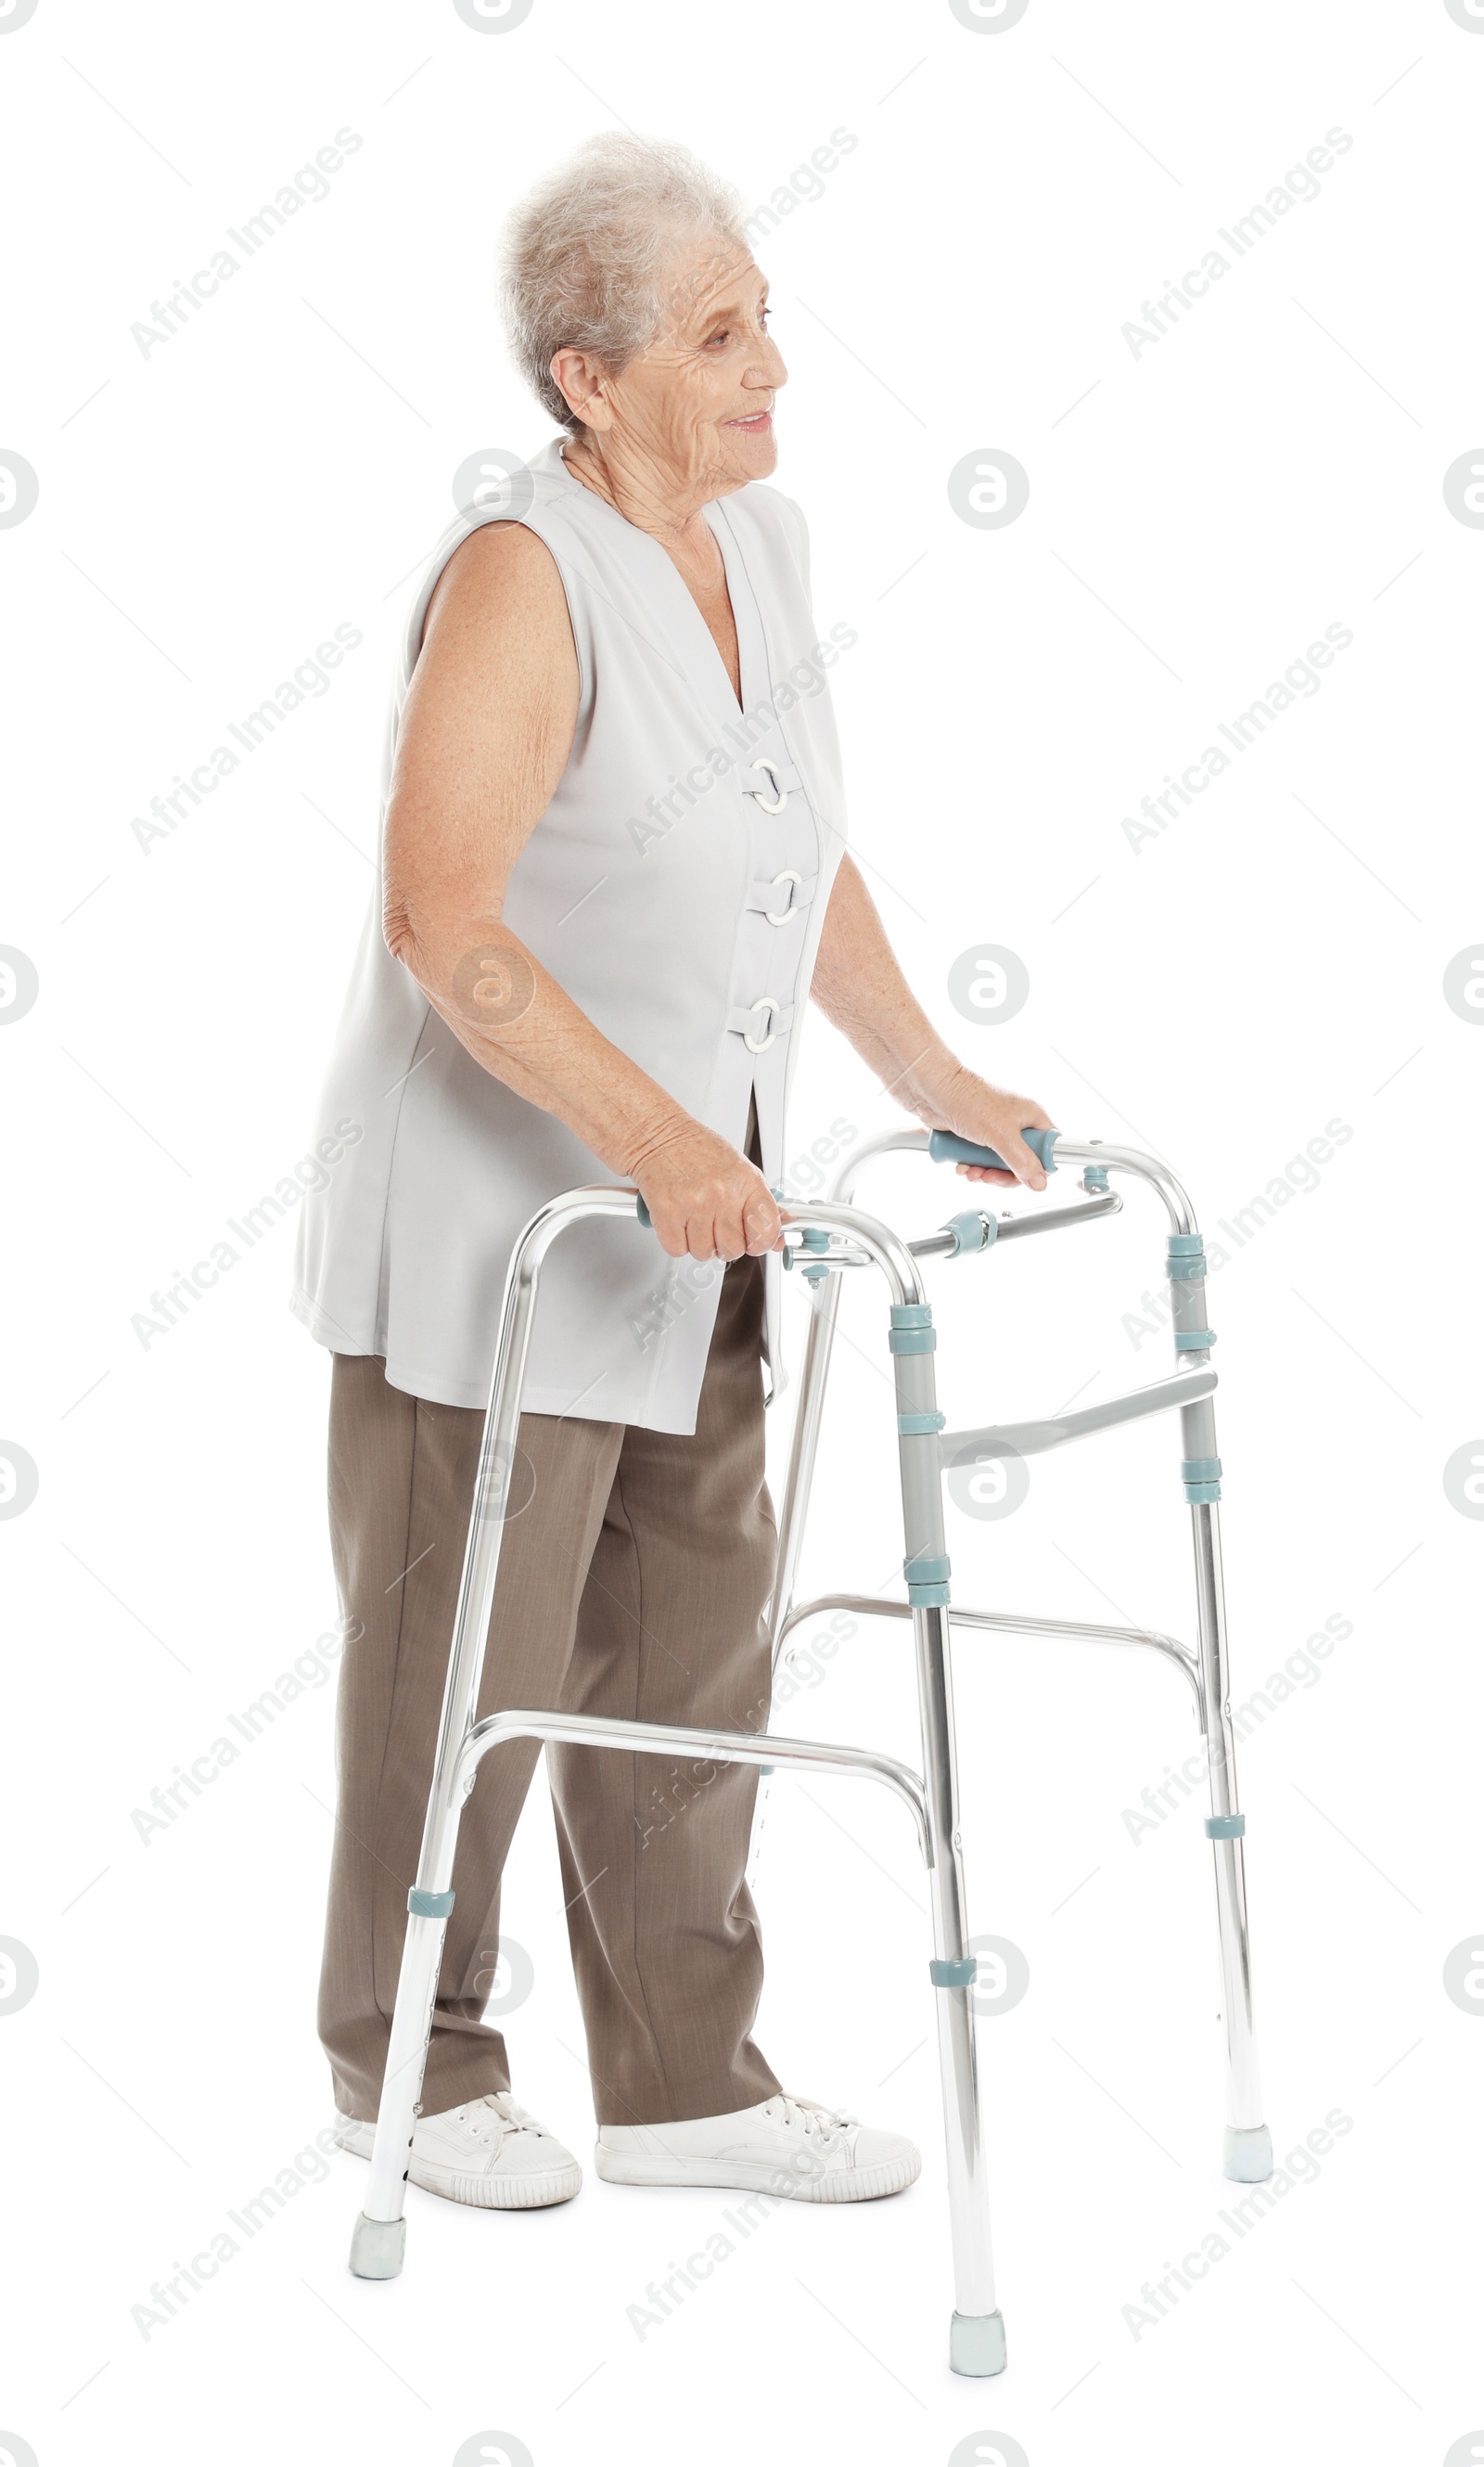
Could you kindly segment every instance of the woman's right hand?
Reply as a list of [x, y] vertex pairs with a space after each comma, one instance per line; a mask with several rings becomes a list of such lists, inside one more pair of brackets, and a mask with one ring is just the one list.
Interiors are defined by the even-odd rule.
[[777, 1205], [760, 1172], [731, 1143], [697, 1121], [689, 1120], [659, 1142], [631, 1172], [648, 1210], [655, 1233], [666, 1255], [706, 1260], [761, 1255], [782, 1247], [782, 1223]]

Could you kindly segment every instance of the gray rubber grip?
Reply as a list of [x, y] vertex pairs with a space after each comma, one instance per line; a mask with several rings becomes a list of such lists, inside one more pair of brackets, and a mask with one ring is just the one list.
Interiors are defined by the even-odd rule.
[[[638, 1222], [647, 1230], [652, 1230], [652, 1218], [641, 1194], [636, 1194], [636, 1211]], [[780, 1193], [775, 1189], [773, 1193], [776, 1199], [780, 1198]]]
[[[977, 1144], [947, 1131], [935, 1130], [930, 1135], [929, 1153], [933, 1162], [950, 1161], [1010, 1171], [997, 1151], [990, 1147]], [[1027, 1127], [1020, 1135], [1048, 1174], [1056, 1169], [1051, 1153], [1060, 1133], [1055, 1129], [1043, 1130]]]

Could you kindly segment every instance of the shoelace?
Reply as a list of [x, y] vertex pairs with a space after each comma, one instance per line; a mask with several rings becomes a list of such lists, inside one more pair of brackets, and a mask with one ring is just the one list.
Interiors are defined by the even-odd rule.
[[[477, 2139], [487, 2141], [503, 2137], [505, 2133], [528, 2133], [539, 2138], [542, 2127], [523, 2110], [516, 2106], [509, 2093], [484, 2094], [480, 2100], [468, 2103], [463, 2113], [471, 2118], [471, 2130]], [[498, 2125], [472, 2121], [481, 2108], [492, 2109]]]
[[797, 2098], [787, 2094], [780, 2094], [777, 2100], [772, 2104], [787, 2126], [828, 2147], [841, 2140], [859, 2121], [854, 2116], [842, 2111], [827, 2110], [819, 2103]]

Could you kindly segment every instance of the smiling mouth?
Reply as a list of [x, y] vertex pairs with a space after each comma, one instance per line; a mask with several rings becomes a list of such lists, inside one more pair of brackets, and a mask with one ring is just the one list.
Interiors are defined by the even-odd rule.
[[754, 431], [760, 431], [772, 424], [772, 406], [757, 414], [737, 418], [726, 423], [734, 427]]

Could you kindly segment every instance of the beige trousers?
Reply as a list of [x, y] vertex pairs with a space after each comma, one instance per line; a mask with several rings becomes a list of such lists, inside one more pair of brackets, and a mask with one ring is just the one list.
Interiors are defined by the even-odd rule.
[[[525, 1415], [478, 1710], [552, 1708], [712, 1728], [764, 1730], [770, 1698], [769, 1652], [760, 1616], [772, 1580], [776, 1538], [763, 1474], [762, 1263], [745, 1258], [727, 1268], [693, 1437], [549, 1415]], [[361, 2119], [376, 2116], [406, 1918], [419, 1848], [483, 1415], [417, 1399], [388, 1385], [379, 1358], [334, 1356], [328, 1461], [332, 1551], [349, 1637], [336, 1708], [339, 1795], [319, 2011], [338, 2108]], [[552, 1745], [547, 1751], [572, 1951], [599, 2124], [648, 2124], [735, 2111], [771, 2096], [780, 2087], [751, 2036], [763, 1977], [758, 1921], [745, 1880], [756, 1769]], [[498, 1959], [501, 1870], [540, 1748], [520, 1740], [488, 1753], [463, 1814], [421, 2107], [430, 2115], [510, 2084], [504, 2039], [481, 2018]]]

